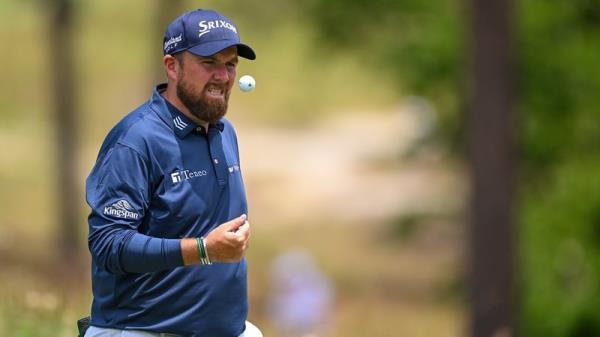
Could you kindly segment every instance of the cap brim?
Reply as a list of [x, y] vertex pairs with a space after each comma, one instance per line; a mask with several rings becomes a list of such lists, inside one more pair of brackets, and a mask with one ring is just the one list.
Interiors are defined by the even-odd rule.
[[232, 46], [237, 46], [238, 54], [239, 56], [247, 59], [252, 60], [256, 59], [256, 55], [252, 48], [247, 45], [240, 43], [236, 43], [231, 41], [223, 40], [218, 41], [213, 41], [199, 44], [188, 49], [187, 50], [193, 54], [206, 57], [211, 56], [223, 50]]

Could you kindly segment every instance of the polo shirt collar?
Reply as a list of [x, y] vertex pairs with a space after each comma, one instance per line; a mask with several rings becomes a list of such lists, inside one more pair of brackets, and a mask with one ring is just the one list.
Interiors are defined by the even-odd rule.
[[[183, 138], [193, 131], [196, 131], [205, 134], [207, 133], [203, 126], [199, 126], [192, 121], [187, 117], [172, 104], [162, 97], [160, 93], [166, 89], [168, 84], [162, 83], [155, 87], [150, 103], [152, 109], [157, 112], [160, 118], [166, 123], [172, 127], [175, 133], [179, 138]], [[224, 123], [220, 121], [218, 123], [209, 125], [209, 129], [215, 127], [218, 131], [222, 132], [224, 128]]]
[[176, 108], [176, 107], [166, 100], [165, 101], [166, 105], [170, 113], [173, 125], [173, 129], [176, 134], [181, 138], [183, 138], [189, 134], [189, 133], [198, 128], [199, 127]]

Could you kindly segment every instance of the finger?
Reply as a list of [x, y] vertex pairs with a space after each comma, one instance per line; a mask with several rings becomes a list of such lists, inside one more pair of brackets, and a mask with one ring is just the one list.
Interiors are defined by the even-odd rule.
[[237, 235], [243, 238], [243, 239], [245, 242], [248, 238], [250, 234], [250, 226], [249, 222], [246, 221], [242, 226], [240, 226], [236, 232], [236, 236]]
[[242, 215], [234, 219], [229, 221], [224, 224], [228, 231], [233, 232], [237, 231], [239, 227], [243, 225], [246, 221], [246, 217], [247, 218], [245, 214], [242, 214]]

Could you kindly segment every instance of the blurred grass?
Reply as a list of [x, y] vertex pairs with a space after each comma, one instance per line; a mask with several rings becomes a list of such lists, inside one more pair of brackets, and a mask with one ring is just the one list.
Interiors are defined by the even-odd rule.
[[[447, 251], [433, 249], [422, 240], [399, 245], [394, 241], [381, 243], [379, 231], [363, 227], [331, 223], [326, 226], [284, 226], [277, 228], [254, 227], [252, 246], [249, 251], [250, 319], [261, 327], [267, 336], [277, 336], [266, 311], [266, 301], [270, 290], [269, 268], [273, 258], [291, 248], [302, 247], [313, 254], [318, 266], [335, 284], [336, 310], [332, 318], [333, 336], [462, 336], [465, 328], [464, 306], [457, 293], [446, 299], [447, 284], [437, 281], [455, 274], [456, 260], [448, 258]], [[27, 259], [19, 256], [5, 262], [0, 273], [0, 335], [49, 337], [75, 336], [75, 320], [87, 312], [90, 301], [88, 272], [85, 257], [79, 266], [61, 266], [59, 261], [38, 254]], [[51, 248], [42, 244], [39, 249]]]

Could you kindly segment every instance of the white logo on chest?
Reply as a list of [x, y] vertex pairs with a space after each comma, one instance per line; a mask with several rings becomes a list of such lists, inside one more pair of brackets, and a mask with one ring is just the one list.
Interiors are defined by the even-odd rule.
[[190, 170], [182, 170], [171, 173], [171, 178], [173, 183], [175, 184], [187, 180], [200, 177], [207, 176], [208, 172], [205, 170], [192, 171]]

